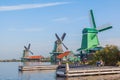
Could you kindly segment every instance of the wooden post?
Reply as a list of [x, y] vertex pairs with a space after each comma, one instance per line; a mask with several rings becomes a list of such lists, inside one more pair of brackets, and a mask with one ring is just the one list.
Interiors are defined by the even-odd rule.
[[66, 77], [67, 77], [69, 69], [69, 65], [70, 64], [66, 63], [66, 69], [65, 73]]
[[59, 60], [58, 65], [61, 65], [61, 61], [60, 62]]

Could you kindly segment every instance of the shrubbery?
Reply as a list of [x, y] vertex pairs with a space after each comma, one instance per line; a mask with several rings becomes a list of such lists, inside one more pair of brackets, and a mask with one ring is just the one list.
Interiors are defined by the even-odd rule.
[[93, 58], [92, 62], [95, 62], [101, 60], [106, 64], [104, 65], [113, 66], [117, 65], [120, 60], [120, 52], [117, 46], [111, 45], [107, 45], [106, 47], [99, 51], [95, 51], [97, 52], [94, 54], [93, 53]]

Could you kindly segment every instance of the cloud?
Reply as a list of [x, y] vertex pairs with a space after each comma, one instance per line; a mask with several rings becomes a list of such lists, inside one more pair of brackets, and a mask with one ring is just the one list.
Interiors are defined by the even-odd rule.
[[68, 23], [69, 21], [70, 20], [66, 17], [63, 17], [59, 18], [53, 19], [53, 22], [61, 22]]
[[88, 19], [85, 17], [79, 17], [81, 18], [76, 17], [72, 18], [73, 17], [59, 17], [52, 20], [54, 22], [58, 22], [71, 23], [78, 22]]
[[60, 5], [64, 4], [68, 4], [70, 2], [53, 2], [55, 3], [51, 3], [39, 4], [23, 4], [11, 6], [0, 6], [0, 11], [6, 11], [19, 10], [29, 9], [36, 8], [40, 8], [47, 7]]
[[52, 21], [65, 21], [69, 19], [65, 17], [61, 17], [63, 18], [57, 18]]

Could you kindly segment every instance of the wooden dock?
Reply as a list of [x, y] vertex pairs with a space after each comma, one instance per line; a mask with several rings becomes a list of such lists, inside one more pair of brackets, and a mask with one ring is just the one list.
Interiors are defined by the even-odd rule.
[[57, 65], [38, 65], [36, 66], [21, 66], [17, 67], [19, 68], [19, 71], [27, 71], [40, 70], [57, 70], [55, 69], [59, 66]]
[[68, 63], [67, 63], [65, 68], [57, 69], [56, 72], [56, 76], [65, 77], [81, 76], [85, 76], [96, 75], [101, 75], [114, 74], [120, 74], [120, 67], [106, 66], [101, 67], [91, 66], [80, 66], [76, 67], [76, 66], [72, 68], [70, 68]]

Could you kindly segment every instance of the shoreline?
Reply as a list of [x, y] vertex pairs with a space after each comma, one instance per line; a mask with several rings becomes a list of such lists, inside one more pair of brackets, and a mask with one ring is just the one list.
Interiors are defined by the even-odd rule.
[[[73, 77], [65, 78], [65, 80], [75, 80], [73, 79], [78, 80], [120, 80], [120, 74], [113, 74], [111, 75], [104, 75], [90, 76], [84, 76], [80, 77], [82, 76], [78, 77]], [[57, 80], [61, 79], [63, 78], [60, 78]]]
[[[0, 62], [22, 62], [24, 61], [18, 60], [0, 60]], [[28, 62], [51, 62], [47, 60], [43, 61], [25, 61]]]
[[11, 59], [13, 60], [0, 60], [0, 62], [21, 62], [21, 60]]

